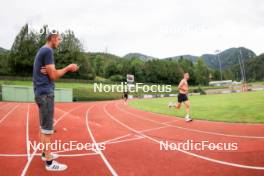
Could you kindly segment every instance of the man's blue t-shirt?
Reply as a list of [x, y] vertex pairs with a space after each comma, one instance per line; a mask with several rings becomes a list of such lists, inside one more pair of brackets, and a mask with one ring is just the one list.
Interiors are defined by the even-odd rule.
[[34, 90], [35, 96], [41, 95], [44, 94], [54, 93], [54, 88], [55, 86], [53, 81], [49, 79], [49, 76], [41, 73], [40, 71], [43, 66], [51, 64], [55, 64], [54, 63], [53, 49], [45, 46], [42, 46], [38, 51], [35, 57], [33, 69], [33, 78]]

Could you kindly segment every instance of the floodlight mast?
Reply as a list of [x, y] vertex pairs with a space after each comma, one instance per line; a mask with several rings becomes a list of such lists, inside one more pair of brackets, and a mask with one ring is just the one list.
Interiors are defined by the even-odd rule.
[[220, 53], [221, 51], [220, 50], [216, 50], [215, 52], [216, 54], [217, 59], [218, 59], [219, 64], [220, 76], [222, 82], [222, 71], [221, 58], [219, 57], [221, 57]]
[[241, 61], [240, 56], [238, 56], [238, 60], [240, 68], [241, 76], [241, 81], [244, 82], [244, 74], [242, 66], [242, 62]]
[[239, 50], [241, 63], [242, 67], [243, 77], [243, 81], [246, 82], [247, 80], [246, 79], [246, 75], [244, 61], [242, 55], [243, 54], [241, 48]]

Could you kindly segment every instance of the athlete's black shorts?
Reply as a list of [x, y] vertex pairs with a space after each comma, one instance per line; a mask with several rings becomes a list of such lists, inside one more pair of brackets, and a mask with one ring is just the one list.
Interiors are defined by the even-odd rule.
[[184, 102], [188, 100], [188, 96], [185, 94], [179, 93], [178, 96], [178, 102], [180, 103]]
[[124, 98], [127, 99], [128, 99], [128, 93], [124, 93]]

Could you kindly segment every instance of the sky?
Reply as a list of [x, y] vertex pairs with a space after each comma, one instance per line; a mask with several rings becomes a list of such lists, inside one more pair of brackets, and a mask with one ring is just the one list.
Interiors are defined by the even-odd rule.
[[217, 50], [223, 50], [233, 47], [238, 47], [242, 46], [251, 49], [257, 54], [264, 53], [264, 46], [262, 42], [264, 39], [264, 0], [73, 0], [47, 0], [43, 1], [35, 0], [5, 0], [1, 2], [0, 11], [0, 47], [10, 49], [15, 37], [23, 25], [28, 23], [31, 29], [38, 30], [45, 24], [49, 25], [49, 29], [55, 29], [62, 31], [69, 29], [73, 30], [75, 34], [81, 41], [86, 51], [95, 52], [108, 52], [119, 56], [123, 56], [128, 53], [137, 52], [156, 57], [161, 58], [187, 54], [195, 55], [199, 56], [205, 53], [213, 53]]

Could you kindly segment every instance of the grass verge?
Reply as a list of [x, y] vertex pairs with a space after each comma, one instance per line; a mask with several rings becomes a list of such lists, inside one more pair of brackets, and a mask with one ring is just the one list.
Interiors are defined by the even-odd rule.
[[[213, 121], [235, 122], [258, 123], [264, 123], [264, 107], [263, 109], [264, 101], [264, 91], [258, 91], [256, 92], [240, 93], [226, 94], [208, 95], [194, 96], [190, 96], [189, 98], [191, 102], [191, 114], [194, 119], [199, 119]], [[152, 112], [157, 113], [183, 117], [185, 113], [183, 106], [180, 110], [176, 110], [173, 108], [169, 109], [167, 105], [170, 102], [176, 102], [178, 98], [174, 97], [168, 98], [144, 99], [137, 100], [129, 102], [130, 106], [143, 110]]]

